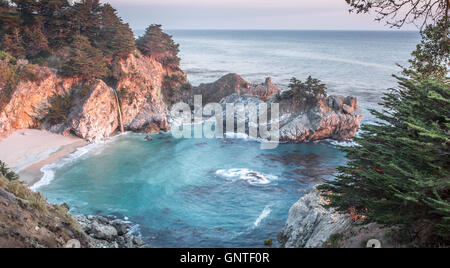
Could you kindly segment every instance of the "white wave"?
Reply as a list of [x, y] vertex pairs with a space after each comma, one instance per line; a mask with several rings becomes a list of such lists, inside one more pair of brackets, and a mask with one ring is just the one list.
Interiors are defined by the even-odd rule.
[[248, 182], [249, 184], [254, 185], [263, 185], [270, 184], [272, 181], [277, 179], [278, 177], [271, 175], [264, 174], [245, 168], [241, 169], [227, 169], [217, 170], [216, 173], [219, 176], [228, 180], [234, 181], [239, 180], [244, 180]]
[[124, 132], [108, 139], [108, 140], [90, 144], [86, 146], [78, 148], [75, 152], [65, 157], [58, 161], [51, 164], [45, 166], [41, 168], [41, 172], [43, 173], [43, 177], [36, 183], [29, 188], [33, 191], [37, 191], [39, 188], [50, 184], [53, 179], [54, 181], [55, 175], [55, 170], [60, 168], [73, 162], [90, 153], [97, 155], [101, 153], [105, 147], [105, 145], [116, 140], [119, 137], [130, 134], [132, 132]]
[[230, 139], [239, 139], [243, 140], [261, 142], [259, 143], [266, 142], [270, 142], [269, 140], [261, 138], [256, 138], [252, 137], [247, 134], [243, 133], [239, 133], [227, 132], [224, 134], [225, 138]]
[[357, 146], [359, 145], [355, 142], [351, 140], [347, 141], [328, 140], [325, 141], [327, 141], [331, 144], [336, 146], [349, 147]]
[[254, 226], [255, 228], [259, 226], [262, 221], [270, 215], [271, 211], [270, 206], [266, 206], [262, 212], [259, 216], [254, 223]]

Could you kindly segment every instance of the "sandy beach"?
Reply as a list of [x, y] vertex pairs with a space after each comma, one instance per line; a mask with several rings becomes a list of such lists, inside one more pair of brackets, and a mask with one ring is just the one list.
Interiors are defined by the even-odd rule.
[[27, 186], [31, 186], [42, 178], [41, 168], [46, 165], [53, 163], [66, 156], [75, 152], [78, 148], [89, 144], [84, 140], [73, 136], [68, 137], [55, 134], [45, 131], [30, 129], [16, 131], [6, 138], [0, 141], [0, 160], [6, 163], [14, 171], [19, 174], [21, 179]]

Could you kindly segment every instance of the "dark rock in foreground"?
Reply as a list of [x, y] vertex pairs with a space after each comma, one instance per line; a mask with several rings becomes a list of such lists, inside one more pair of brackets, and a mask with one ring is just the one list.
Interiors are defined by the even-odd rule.
[[143, 248], [148, 246], [139, 237], [132, 234], [130, 232], [132, 226], [124, 221], [108, 217], [96, 216], [89, 216], [79, 215], [74, 217], [79, 223], [84, 232], [89, 235], [91, 246], [95, 248]]

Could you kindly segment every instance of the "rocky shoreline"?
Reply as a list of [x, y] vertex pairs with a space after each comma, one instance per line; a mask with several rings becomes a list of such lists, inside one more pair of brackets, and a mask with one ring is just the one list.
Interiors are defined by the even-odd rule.
[[92, 216], [78, 215], [74, 217], [80, 225], [80, 226], [89, 238], [91, 247], [96, 248], [149, 248], [149, 246], [137, 235], [133, 232], [133, 225], [127, 221], [118, 219], [114, 217]]

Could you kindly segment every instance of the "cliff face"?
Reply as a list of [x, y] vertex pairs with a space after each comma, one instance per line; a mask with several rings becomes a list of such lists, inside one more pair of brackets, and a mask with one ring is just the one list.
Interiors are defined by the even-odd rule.
[[108, 217], [79, 215], [74, 217], [68, 213], [68, 207], [63, 205], [62, 206], [49, 204], [39, 193], [35, 193], [31, 191], [25, 186], [17, 181], [9, 182], [6, 178], [0, 177], [0, 213], [1, 217], [0, 226], [0, 248], [61, 248], [65, 247], [98, 248], [140, 248], [148, 246], [141, 239], [133, 234], [132, 225], [119, 219]]
[[[278, 237], [281, 247], [288, 248], [320, 248], [324, 247], [331, 248], [360, 248], [373, 247], [373, 245], [380, 246], [384, 248], [400, 248], [406, 246], [399, 242], [399, 237], [395, 235], [396, 228], [392, 227], [388, 228], [375, 223], [366, 224], [361, 218], [348, 214], [344, 214], [337, 212], [333, 209], [327, 209], [322, 206], [327, 205], [327, 200], [321, 196], [320, 191], [315, 187], [311, 192], [303, 197], [291, 207], [288, 219], [284, 228]], [[376, 240], [375, 244], [371, 242]]]
[[[292, 142], [297, 142], [314, 141], [326, 139], [332, 139], [342, 141], [349, 140], [355, 136], [361, 123], [362, 117], [362, 112], [360, 108], [357, 104], [357, 99], [353, 97], [335, 96], [331, 96], [318, 99], [317, 102], [307, 103], [297, 101], [293, 98], [279, 101], [280, 107], [280, 137], [281, 141]], [[279, 102], [274, 100], [270, 100], [270, 102]]]
[[306, 195], [291, 207], [286, 225], [283, 231], [278, 238], [280, 241], [282, 247], [291, 248], [322, 248], [331, 235], [343, 232], [351, 227], [352, 220], [348, 215], [338, 214], [334, 210], [322, 208], [327, 203], [315, 187], [312, 192]]
[[65, 246], [70, 240], [75, 239], [79, 241], [81, 247], [90, 247], [88, 236], [84, 234], [79, 225], [67, 212], [66, 208], [59, 206], [55, 206], [48, 204], [40, 194], [32, 192], [18, 182], [9, 182], [4, 178], [0, 178], [0, 210], [2, 219], [0, 222], [0, 248], [60, 248]]
[[[164, 77], [169, 71], [164, 68], [162, 64], [151, 58], [143, 56], [138, 52], [119, 62], [114, 71], [119, 78], [110, 85], [101, 80], [81, 81], [74, 79], [63, 78], [57, 76], [47, 68], [43, 67], [36, 70], [45, 74], [45, 78], [36, 82], [23, 81], [19, 83], [0, 115], [0, 136], [7, 136], [12, 130], [36, 127], [42, 127], [56, 133], [61, 133], [66, 135], [73, 134], [93, 142], [110, 137], [120, 126], [119, 106], [116, 96], [116, 92], [118, 97], [122, 114], [122, 122], [125, 129], [136, 131], [155, 132], [168, 129], [164, 103], [161, 91], [162, 82]], [[45, 121], [51, 101], [55, 96], [65, 94], [64, 92], [71, 95], [71, 103], [70, 108], [64, 116], [64, 120], [55, 124]]]

